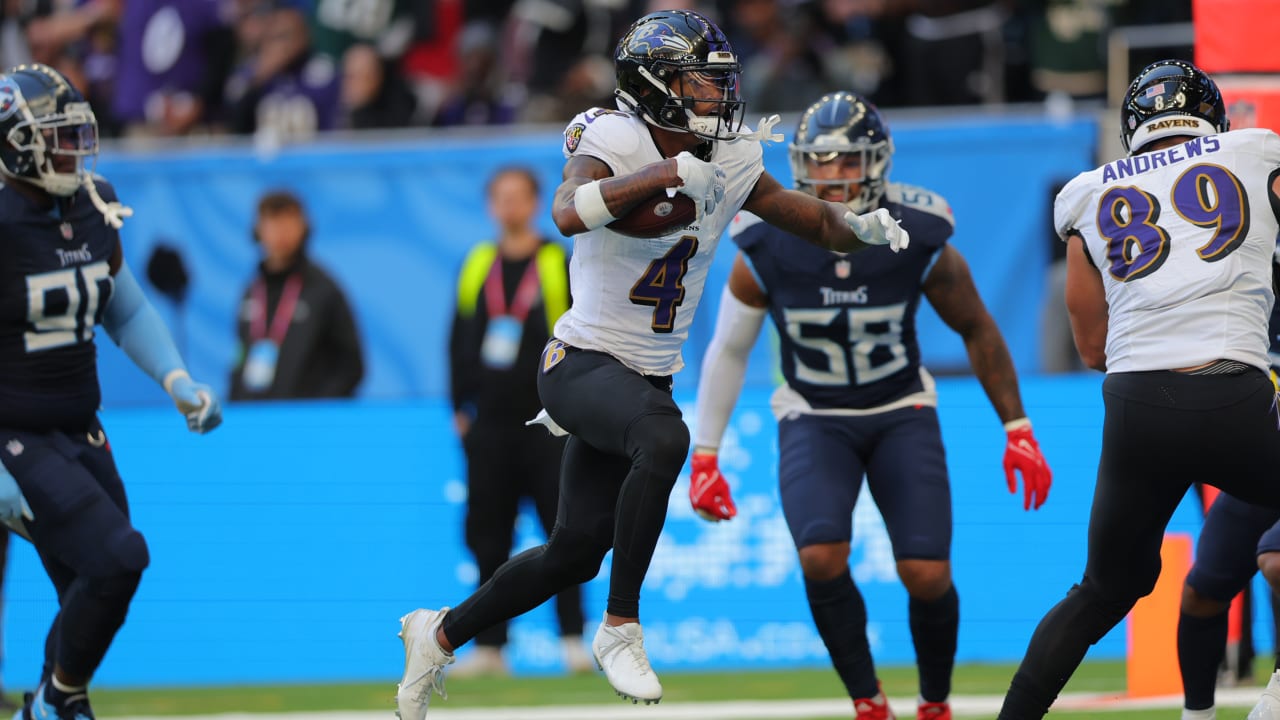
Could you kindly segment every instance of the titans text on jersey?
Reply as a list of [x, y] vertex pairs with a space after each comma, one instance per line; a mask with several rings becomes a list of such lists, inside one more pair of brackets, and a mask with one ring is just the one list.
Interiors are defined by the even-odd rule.
[[775, 408], [805, 412], [830, 408], [860, 410], [878, 408], [907, 396], [926, 393], [923, 404], [934, 404], [930, 379], [921, 366], [915, 324], [924, 278], [955, 229], [950, 208], [941, 196], [919, 187], [890, 182], [882, 203], [911, 235], [911, 246], [898, 254], [883, 246], [863, 250], [854, 260], [805, 243], [743, 211], [730, 230], [770, 302], [769, 311], [778, 327], [787, 329], [781, 334], [781, 367], [786, 383], [775, 397]]
[[[83, 189], [44, 212], [11, 187], [0, 185], [0, 224], [10, 230], [5, 240], [7, 258], [0, 280], [0, 426], [39, 430], [81, 431], [92, 423], [100, 402], [93, 328], [100, 322], [113, 290], [112, 274], [121, 262], [118, 232], [105, 224]], [[95, 181], [103, 198], [115, 201], [115, 191], [102, 179]]]

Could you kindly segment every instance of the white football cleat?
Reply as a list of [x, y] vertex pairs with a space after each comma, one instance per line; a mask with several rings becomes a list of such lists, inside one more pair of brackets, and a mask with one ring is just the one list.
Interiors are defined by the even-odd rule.
[[602, 621], [592, 642], [592, 650], [598, 665], [618, 695], [635, 703], [642, 701], [647, 704], [660, 702], [662, 695], [662, 687], [648, 660], [643, 645], [643, 632], [639, 623], [628, 623], [614, 627]]
[[401, 618], [401, 629], [398, 635], [403, 641], [405, 650], [405, 669], [396, 694], [397, 716], [404, 720], [425, 720], [433, 689], [443, 698], [447, 697], [444, 685], [444, 667], [454, 662], [454, 655], [443, 650], [435, 639], [436, 632], [449, 607], [438, 610], [417, 609]]
[[1280, 720], [1280, 671], [1276, 671], [1272, 675], [1258, 702], [1248, 715], [1246, 720]]

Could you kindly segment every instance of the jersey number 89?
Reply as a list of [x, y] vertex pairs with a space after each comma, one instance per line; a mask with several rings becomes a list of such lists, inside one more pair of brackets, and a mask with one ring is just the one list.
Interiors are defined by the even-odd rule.
[[[1170, 253], [1170, 235], [1158, 222], [1161, 214], [1161, 205], [1154, 195], [1136, 186], [1115, 186], [1101, 196], [1096, 220], [1100, 234], [1106, 240], [1110, 274], [1118, 281], [1129, 282], [1150, 275], [1162, 266]], [[1207, 262], [1215, 262], [1224, 258], [1239, 247], [1248, 235], [1250, 217], [1248, 199], [1240, 180], [1226, 168], [1216, 164], [1198, 164], [1185, 170], [1173, 184], [1170, 198], [1174, 210], [1182, 219], [1196, 227], [1214, 230], [1209, 240], [1197, 249], [1198, 257]]]

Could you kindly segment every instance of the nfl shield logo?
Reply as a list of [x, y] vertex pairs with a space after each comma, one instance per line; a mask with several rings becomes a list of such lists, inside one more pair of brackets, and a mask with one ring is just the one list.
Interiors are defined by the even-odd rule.
[[835, 274], [838, 279], [848, 279], [851, 273], [851, 264], [848, 260], [840, 259], [835, 264]]
[[60, 226], [61, 236], [66, 240], [71, 240], [73, 236], [73, 229], [70, 223], [66, 222], [62, 222]]

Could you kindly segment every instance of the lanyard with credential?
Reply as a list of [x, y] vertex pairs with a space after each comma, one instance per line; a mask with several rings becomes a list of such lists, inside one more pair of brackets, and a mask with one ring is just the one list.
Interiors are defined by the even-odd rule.
[[519, 322], [523, 324], [539, 292], [536, 264], [531, 258], [517, 288], [511, 307], [507, 308], [501, 275], [502, 259], [495, 259], [487, 276], [484, 287], [488, 316], [491, 318], [503, 315], [509, 315]]
[[270, 321], [270, 332], [268, 336], [268, 310], [265, 283], [260, 279], [254, 284], [252, 292], [257, 311], [251, 319], [251, 338], [255, 341], [269, 337], [277, 347], [281, 345], [295, 314], [303, 283], [301, 273], [293, 273], [285, 282], [274, 316]]

